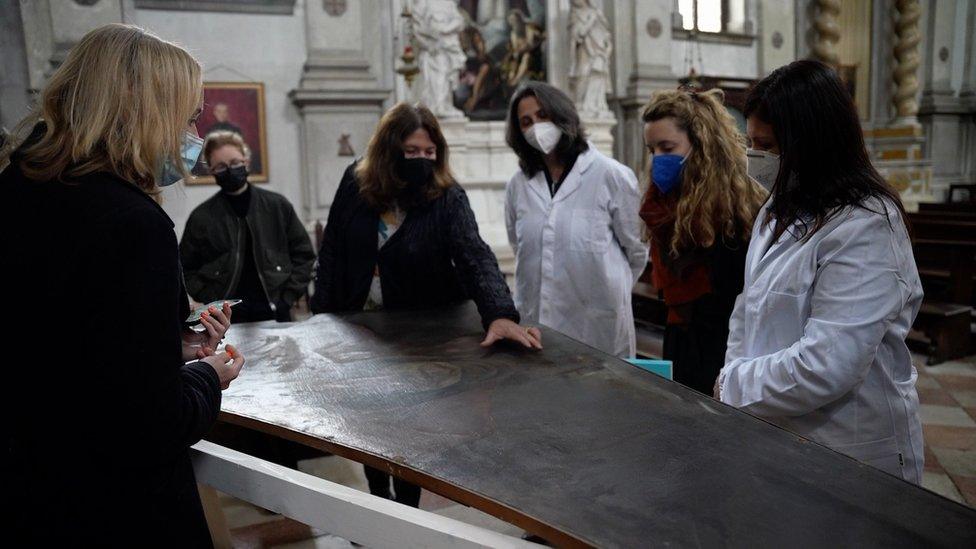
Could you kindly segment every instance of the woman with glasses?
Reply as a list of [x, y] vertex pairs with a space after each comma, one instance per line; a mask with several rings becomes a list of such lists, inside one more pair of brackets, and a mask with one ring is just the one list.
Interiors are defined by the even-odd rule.
[[180, 247], [188, 293], [194, 300], [202, 303], [231, 298], [244, 300], [234, 310], [235, 322], [249, 322], [266, 320], [291, 321], [290, 311], [293, 304], [303, 296], [311, 278], [315, 255], [308, 235], [290, 203], [279, 194], [255, 187], [248, 182], [249, 149], [238, 134], [227, 131], [218, 131], [208, 135], [203, 150], [203, 158], [220, 188], [219, 192], [195, 209], [188, 219]]

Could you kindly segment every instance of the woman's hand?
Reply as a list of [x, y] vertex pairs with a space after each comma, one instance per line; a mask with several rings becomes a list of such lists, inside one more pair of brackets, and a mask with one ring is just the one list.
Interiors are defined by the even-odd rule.
[[543, 348], [541, 342], [541, 333], [539, 329], [534, 327], [523, 327], [509, 319], [497, 319], [490, 324], [485, 338], [481, 345], [483, 347], [488, 347], [500, 340], [506, 339], [520, 343], [526, 347], [540, 350]]
[[183, 349], [183, 360], [187, 361], [201, 358], [198, 351], [206, 346], [213, 350], [219, 346], [231, 324], [231, 306], [225, 301], [221, 309], [211, 307], [201, 315], [200, 323], [206, 329], [200, 333], [186, 328], [182, 333]]
[[201, 362], [204, 362], [212, 366], [218, 375], [221, 386], [221, 391], [227, 389], [232, 381], [237, 378], [245, 362], [243, 355], [233, 346], [228, 345], [224, 352], [213, 354], [212, 349], [206, 348], [200, 350], [205, 354], [209, 352], [209, 355], [201, 358]]

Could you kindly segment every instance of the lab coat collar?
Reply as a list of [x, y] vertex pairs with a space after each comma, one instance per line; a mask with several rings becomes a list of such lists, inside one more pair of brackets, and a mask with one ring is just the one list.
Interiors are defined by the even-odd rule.
[[797, 242], [793, 227], [784, 231], [777, 241], [773, 242], [774, 230], [774, 224], [763, 225], [768, 214], [768, 207], [763, 208], [761, 215], [763, 221], [758, 222], [753, 229], [761, 231], [750, 267], [752, 276], [752, 280], [756, 280], [761, 272], [771, 263]]
[[544, 203], [548, 203], [551, 199], [550, 193], [544, 172], [540, 170], [527, 182], [529, 187]]
[[[570, 172], [567, 176], [553, 199], [554, 203], [564, 200], [579, 188], [582, 183], [582, 174], [586, 172], [593, 162], [597, 153], [591, 142], [588, 145], [587, 150], [580, 154], [573, 166]], [[542, 177], [544, 182], [545, 177], [543, 173]]]

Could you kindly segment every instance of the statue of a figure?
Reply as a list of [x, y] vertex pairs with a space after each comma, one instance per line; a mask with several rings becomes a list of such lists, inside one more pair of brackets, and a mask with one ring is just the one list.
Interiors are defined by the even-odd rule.
[[436, 116], [446, 118], [464, 117], [463, 113], [453, 105], [453, 90], [457, 83], [459, 71], [463, 66], [466, 58], [460, 43], [460, 33], [464, 28], [466, 23], [454, 0], [414, 0], [412, 12], [414, 35], [419, 50], [418, 55], [419, 78], [415, 89], [416, 99], [426, 104]]
[[578, 111], [585, 116], [600, 118], [607, 118], [611, 116], [605, 95], [611, 90], [610, 71], [610, 58], [613, 48], [611, 35], [608, 22], [601, 10], [593, 6], [591, 0], [572, 0], [569, 30], [573, 48], [573, 53], [569, 76], [575, 83], [575, 99]]

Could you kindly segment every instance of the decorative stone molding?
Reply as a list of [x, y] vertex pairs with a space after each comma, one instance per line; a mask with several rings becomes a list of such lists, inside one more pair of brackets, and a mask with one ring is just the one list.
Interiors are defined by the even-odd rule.
[[819, 60], [832, 65], [840, 65], [840, 57], [836, 47], [841, 35], [838, 20], [841, 10], [841, 0], [816, 0], [818, 10], [813, 22], [814, 40], [812, 47], [814, 57]]
[[223, 12], [292, 15], [294, 11], [295, 0], [134, 0], [134, 4], [137, 9], [152, 9], [186, 11], [210, 11]]
[[892, 99], [898, 118], [913, 121], [918, 111], [918, 104], [916, 98], [919, 88], [917, 73], [920, 63], [918, 51], [920, 36], [918, 29], [918, 24], [921, 17], [921, 10], [918, 0], [897, 0], [896, 5], [898, 13], [896, 24], [896, 31], [897, 41], [894, 47], [894, 53], [897, 63], [893, 72], [893, 77], [897, 89]]

